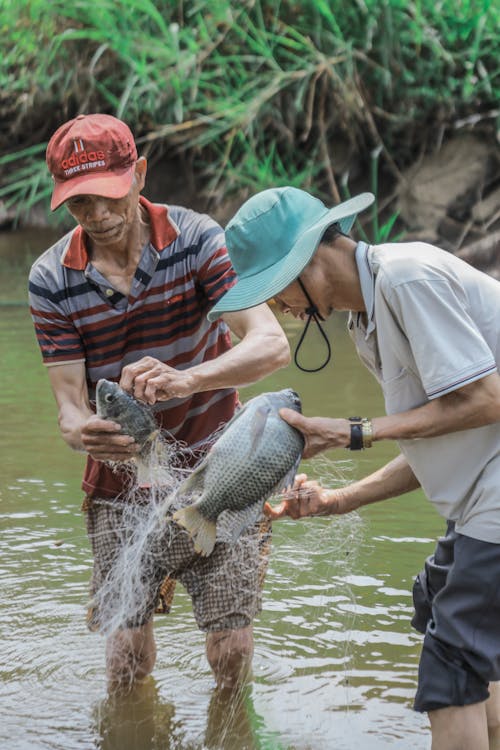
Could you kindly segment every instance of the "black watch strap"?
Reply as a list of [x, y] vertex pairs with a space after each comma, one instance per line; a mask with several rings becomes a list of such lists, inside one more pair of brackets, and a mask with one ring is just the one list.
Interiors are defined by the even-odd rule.
[[358, 450], [362, 450], [364, 446], [363, 444], [362, 417], [349, 417], [350, 425], [350, 443], [348, 449], [353, 451]]

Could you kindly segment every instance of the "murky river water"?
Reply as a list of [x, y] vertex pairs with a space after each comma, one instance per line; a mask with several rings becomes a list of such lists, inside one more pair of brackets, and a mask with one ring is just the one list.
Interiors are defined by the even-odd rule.
[[[179, 586], [171, 616], [156, 618], [158, 659], [153, 678], [125, 700], [110, 700], [105, 693], [103, 639], [85, 630], [84, 617], [91, 560], [80, 511], [83, 456], [70, 451], [59, 436], [54, 403], [33, 334], [26, 301], [25, 278], [29, 259], [50, 244], [50, 232], [0, 234], [0, 370], [1, 460], [0, 468], [1, 570], [0, 613], [1, 669], [0, 696], [0, 746], [6, 750], [100, 749], [105, 750], [344, 750], [430, 747], [427, 719], [411, 710], [421, 638], [410, 629], [412, 580], [444, 525], [419, 491], [342, 518], [276, 522], [273, 551], [265, 587], [264, 608], [255, 625], [254, 682], [233, 704], [218, 702], [204, 654], [204, 637], [196, 628], [187, 596]], [[302, 374], [292, 365], [257, 385], [240, 390], [243, 401], [260, 391], [292, 386], [300, 393], [306, 415], [381, 415], [383, 407], [377, 384], [358, 362], [345, 330], [345, 320], [341, 315], [328, 326], [334, 349], [334, 362], [320, 374]], [[309, 474], [327, 483], [356, 479], [381, 465], [398, 453], [394, 444], [380, 444], [359, 456], [338, 451], [302, 465]], [[321, 357], [320, 344], [313, 336], [304, 355], [312, 361]], [[282, 320], [293, 343], [300, 332], [295, 320]]]

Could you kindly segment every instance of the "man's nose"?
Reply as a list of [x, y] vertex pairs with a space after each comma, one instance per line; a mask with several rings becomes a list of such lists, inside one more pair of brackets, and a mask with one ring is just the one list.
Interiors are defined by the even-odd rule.
[[96, 196], [89, 203], [87, 207], [87, 219], [94, 221], [101, 221], [106, 218], [109, 214], [109, 210], [108, 203], [106, 199]]

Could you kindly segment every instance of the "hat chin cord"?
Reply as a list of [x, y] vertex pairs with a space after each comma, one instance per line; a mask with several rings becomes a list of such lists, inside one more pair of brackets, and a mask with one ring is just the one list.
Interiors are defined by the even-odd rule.
[[[331, 358], [331, 346], [327, 336], [320, 322], [321, 318], [319, 311], [312, 299], [299, 276], [297, 281], [307, 300], [309, 305], [305, 312], [308, 316], [306, 324], [295, 350], [294, 357], [294, 361], [296, 365], [301, 371], [310, 373], [322, 370], [329, 362]], [[315, 322], [323, 339], [326, 343], [327, 351], [326, 358], [320, 366], [313, 368], [307, 368], [301, 365], [298, 360], [299, 351], [303, 343], [312, 320]]]

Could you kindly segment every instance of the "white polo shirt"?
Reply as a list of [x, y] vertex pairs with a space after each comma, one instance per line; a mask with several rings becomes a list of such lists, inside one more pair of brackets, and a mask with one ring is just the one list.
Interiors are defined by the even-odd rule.
[[[387, 414], [393, 414], [417, 407], [500, 369], [500, 282], [474, 268], [452, 254], [426, 243], [412, 242], [370, 246], [360, 242], [355, 251], [367, 316], [352, 312], [349, 319], [349, 329], [361, 359], [377, 378], [383, 390]], [[401, 440], [399, 444], [427, 496], [444, 518], [456, 521], [456, 531], [470, 537], [500, 544], [500, 423], [437, 437]]]

